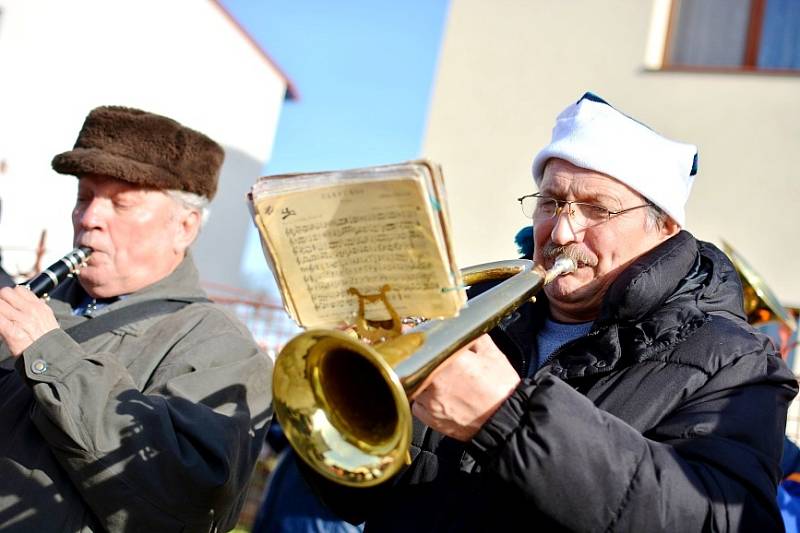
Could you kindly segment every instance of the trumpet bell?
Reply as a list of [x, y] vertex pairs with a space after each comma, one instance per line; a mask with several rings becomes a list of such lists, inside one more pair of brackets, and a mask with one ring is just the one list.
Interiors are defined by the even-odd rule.
[[311, 330], [295, 337], [285, 346], [276, 362], [273, 379], [276, 414], [288, 439], [297, 452], [311, 467], [331, 480], [350, 486], [372, 486], [390, 478], [404, 465], [410, 441], [412, 417], [407, 396], [396, 374], [377, 350], [341, 332], [333, 330]]

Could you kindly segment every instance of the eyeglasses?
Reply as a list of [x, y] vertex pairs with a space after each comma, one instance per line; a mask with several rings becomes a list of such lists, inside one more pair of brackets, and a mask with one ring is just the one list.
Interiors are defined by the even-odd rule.
[[524, 215], [529, 218], [540, 221], [556, 217], [560, 215], [565, 206], [568, 208], [567, 213], [572, 223], [581, 228], [589, 228], [609, 221], [612, 216], [616, 216], [632, 210], [653, 206], [650, 202], [617, 211], [612, 211], [602, 206], [581, 202], [560, 200], [535, 193], [518, 198]]

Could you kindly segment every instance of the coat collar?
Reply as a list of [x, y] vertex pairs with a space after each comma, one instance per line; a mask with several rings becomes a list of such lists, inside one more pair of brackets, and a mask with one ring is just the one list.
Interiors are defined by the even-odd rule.
[[[707, 274], [700, 269], [700, 258], [697, 241], [688, 232], [682, 231], [640, 257], [625, 270], [613, 283], [605, 296], [600, 315], [589, 334], [563, 346], [555, 353], [549, 366], [549, 371], [565, 379], [586, 376], [609, 371], [625, 360], [630, 363], [646, 359], [669, 345], [679, 341], [704, 321], [704, 313], [695, 305], [682, 300], [667, 304], [674, 295], [680, 292], [680, 287], [687, 283], [703, 283]], [[694, 292], [686, 294], [689, 299], [695, 299]]]
[[[172, 299], [206, 297], [206, 293], [199, 286], [199, 275], [191, 255], [188, 251], [186, 256], [169, 275], [156, 282], [133, 293], [123, 296], [118, 300], [104, 308], [103, 313], [110, 312], [143, 301], [168, 298]], [[52, 295], [50, 303], [61, 325], [64, 330], [87, 319], [85, 317], [73, 316], [72, 311], [86, 298], [86, 292], [75, 277], [62, 284]], [[147, 319], [122, 326], [115, 331], [136, 335], [151, 324]]]
[[609, 322], [623, 323], [632, 323], [640, 320], [662, 305], [675, 291], [698, 260], [697, 243], [692, 235], [685, 231], [680, 232], [641, 256], [620, 274], [609, 288], [602, 305], [599, 320], [601, 324]]

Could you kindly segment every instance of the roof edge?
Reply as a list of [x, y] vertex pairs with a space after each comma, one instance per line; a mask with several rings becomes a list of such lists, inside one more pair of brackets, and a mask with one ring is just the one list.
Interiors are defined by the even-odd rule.
[[285, 98], [291, 100], [299, 100], [300, 96], [298, 90], [293, 82], [278, 64], [259, 44], [253, 37], [244, 27], [222, 3], [221, 0], [210, 0], [220, 11], [225, 17], [242, 35], [247, 40], [272, 68], [276, 70], [286, 83], [286, 91]]

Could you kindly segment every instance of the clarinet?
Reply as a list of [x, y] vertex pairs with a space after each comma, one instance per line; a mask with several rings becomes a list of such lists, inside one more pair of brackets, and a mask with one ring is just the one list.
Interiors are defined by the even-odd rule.
[[68, 277], [77, 273], [82, 266], [84, 266], [92, 251], [91, 247], [81, 246], [76, 248], [33, 278], [22, 284], [27, 287], [38, 297], [44, 297]]

